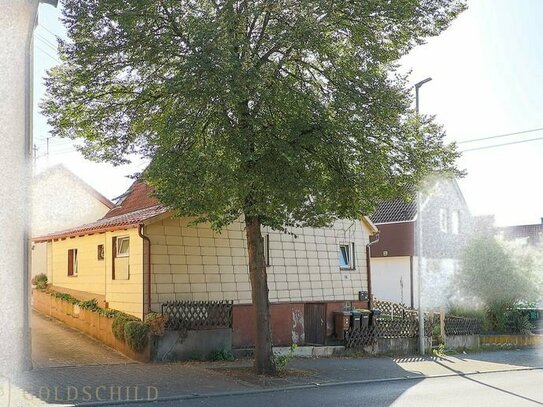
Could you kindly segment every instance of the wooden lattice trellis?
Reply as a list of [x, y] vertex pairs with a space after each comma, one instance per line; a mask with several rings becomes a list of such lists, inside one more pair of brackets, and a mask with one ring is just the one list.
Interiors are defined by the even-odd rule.
[[445, 316], [445, 335], [476, 335], [481, 333], [481, 324], [479, 320], [470, 318], [466, 318], [450, 316]]
[[170, 301], [162, 304], [162, 315], [167, 315], [166, 329], [171, 330], [179, 330], [183, 329], [190, 330], [196, 330], [222, 328], [232, 328], [232, 315], [233, 301]]
[[416, 319], [417, 315], [417, 311], [412, 310], [408, 308], [403, 304], [393, 302], [389, 301], [379, 300], [375, 300], [373, 304], [373, 308], [381, 310], [381, 316], [386, 317], [384, 316], [394, 319], [405, 319], [407, 318]]
[[[345, 347], [349, 348], [364, 347], [373, 344], [379, 338], [410, 338], [417, 337], [419, 332], [418, 325], [418, 321], [414, 319], [382, 319], [378, 318], [373, 326], [351, 329], [346, 333], [345, 340]], [[425, 337], [431, 337], [432, 325], [429, 321], [425, 321]]]

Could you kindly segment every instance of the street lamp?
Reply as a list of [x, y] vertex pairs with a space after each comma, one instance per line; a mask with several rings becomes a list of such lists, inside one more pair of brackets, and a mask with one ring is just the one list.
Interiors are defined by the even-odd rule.
[[[424, 341], [425, 337], [424, 332], [424, 315], [421, 302], [422, 282], [422, 251], [423, 247], [422, 240], [422, 195], [420, 189], [417, 192], [417, 234], [418, 254], [417, 258], [418, 276], [417, 280], [418, 298], [417, 297], [418, 311], [419, 337], [419, 353], [424, 356], [425, 353], [425, 345]], [[419, 88], [426, 83], [433, 79], [429, 77], [415, 84], [416, 104], [417, 133], [419, 130], [420, 123], [419, 116]]]

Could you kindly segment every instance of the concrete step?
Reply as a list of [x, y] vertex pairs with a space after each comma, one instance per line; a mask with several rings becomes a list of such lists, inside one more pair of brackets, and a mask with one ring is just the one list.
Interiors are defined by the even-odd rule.
[[[324, 357], [329, 357], [343, 353], [345, 350], [345, 346], [298, 346], [291, 356], [305, 358]], [[254, 348], [245, 348], [243, 349], [234, 349], [232, 352], [236, 358], [249, 357], [253, 356]], [[273, 347], [273, 351], [275, 354], [284, 355], [290, 353], [290, 347]]]

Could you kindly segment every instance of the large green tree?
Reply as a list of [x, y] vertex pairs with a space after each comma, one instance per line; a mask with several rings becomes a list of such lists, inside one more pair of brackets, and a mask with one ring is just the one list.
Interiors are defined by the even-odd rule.
[[48, 92], [43, 108], [57, 136], [84, 139], [83, 153], [89, 158], [120, 164], [131, 154], [140, 154], [153, 160], [143, 176], [155, 187], [158, 198], [184, 216], [194, 216], [218, 229], [240, 218], [245, 222], [251, 283], [256, 314], [256, 371], [273, 372], [268, 291], [261, 230], [263, 224], [279, 231], [291, 226], [324, 226], [339, 218], [357, 218], [372, 211], [379, 200], [403, 195], [406, 185], [416, 184], [429, 172], [454, 171], [455, 147], [444, 145], [442, 129], [429, 118], [415, 119], [406, 78], [396, 73], [396, 61], [426, 37], [439, 34], [464, 7], [460, 0], [63, 0], [63, 19], [69, 39], [60, 43], [62, 65], [52, 69], [46, 81]]

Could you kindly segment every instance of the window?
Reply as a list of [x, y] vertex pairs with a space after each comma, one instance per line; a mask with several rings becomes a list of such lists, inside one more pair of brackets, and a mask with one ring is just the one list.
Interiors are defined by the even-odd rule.
[[97, 259], [100, 260], [104, 260], [105, 255], [104, 250], [104, 246], [105, 245], [101, 244], [97, 246]]
[[78, 275], [78, 266], [77, 253], [77, 249], [69, 249], [68, 252], [68, 276], [74, 276], [74, 277]]
[[354, 242], [349, 244], [339, 244], [339, 263], [340, 269], [354, 269]]
[[129, 255], [129, 237], [119, 237], [116, 239], [117, 243], [117, 252], [116, 257], [128, 257]]
[[113, 247], [112, 254], [112, 280], [130, 280], [129, 248], [129, 239], [128, 235], [123, 237], [113, 237], [112, 246]]
[[439, 214], [439, 219], [440, 229], [441, 231], [446, 233], [448, 230], [448, 213], [447, 209], [440, 209]]
[[270, 259], [269, 252], [270, 254], [269, 245], [269, 234], [266, 234], [263, 239], [264, 241], [264, 250], [265, 264], [266, 266], [270, 266]]
[[451, 214], [451, 233], [454, 234], [459, 234], [460, 230], [460, 214], [458, 210], [454, 210]]

